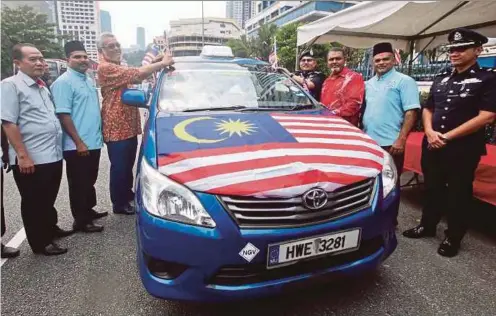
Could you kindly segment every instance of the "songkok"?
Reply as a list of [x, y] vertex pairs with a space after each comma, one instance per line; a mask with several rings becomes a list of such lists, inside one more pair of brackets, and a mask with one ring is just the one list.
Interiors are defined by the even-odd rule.
[[77, 51], [84, 51], [86, 52], [84, 45], [79, 41], [69, 41], [71, 42], [67, 42], [64, 47], [65, 51], [66, 57], [69, 57], [72, 52]]
[[394, 54], [393, 48], [391, 44], [392, 43], [384, 42], [383, 43], [379, 43], [373, 46], [373, 56], [376, 56], [377, 54], [384, 53], [392, 53]]

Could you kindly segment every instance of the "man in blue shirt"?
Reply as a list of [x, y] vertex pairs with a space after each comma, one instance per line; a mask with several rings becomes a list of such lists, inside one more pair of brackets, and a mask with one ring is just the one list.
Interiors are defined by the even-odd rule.
[[71, 209], [74, 219], [74, 231], [95, 232], [102, 232], [103, 226], [92, 223], [94, 219], [106, 216], [109, 212], [98, 213], [93, 209], [97, 204], [96, 198], [95, 185], [98, 175], [100, 153], [103, 146], [103, 139], [101, 129], [101, 118], [98, 94], [95, 86], [86, 73], [89, 67], [89, 61], [88, 56], [82, 43], [78, 41], [72, 41], [65, 44], [65, 50], [68, 61], [68, 70], [55, 81], [51, 87], [54, 98], [56, 112], [58, 116], [64, 131], [63, 140], [63, 155], [66, 162], [68, 184]]
[[379, 43], [373, 47], [373, 62], [376, 75], [366, 82], [366, 105], [363, 116], [363, 127], [365, 132], [377, 142], [380, 146], [391, 154], [395, 162], [399, 175], [401, 175], [404, 159], [404, 152], [407, 138], [409, 133], [415, 124], [417, 116], [417, 112], [420, 108], [419, 92], [418, 87], [414, 79], [408, 76], [398, 72], [394, 69], [395, 59], [393, 49], [391, 43]]
[[9, 143], [9, 162], [12, 167], [15, 181], [21, 196], [21, 213], [28, 242], [34, 253], [46, 255], [60, 255], [66, 253], [68, 249], [58, 245], [54, 240], [70, 235], [73, 231], [66, 231], [57, 226], [57, 212], [54, 206], [59, 189], [63, 170], [62, 153], [62, 129], [55, 113], [51, 95], [45, 84], [40, 78], [43, 74], [45, 61], [42, 54], [35, 46], [25, 43], [15, 44], [12, 50], [12, 57], [19, 70], [18, 74], [1, 81], [1, 114], [2, 126], [7, 136]]

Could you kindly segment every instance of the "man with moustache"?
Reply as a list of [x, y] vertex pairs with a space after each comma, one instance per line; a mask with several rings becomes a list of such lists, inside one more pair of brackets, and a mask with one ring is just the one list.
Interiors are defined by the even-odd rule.
[[62, 159], [62, 130], [55, 113], [51, 95], [44, 83], [40, 78], [44, 71], [44, 58], [40, 51], [34, 46], [30, 44], [16, 44], [13, 48], [13, 61], [20, 70], [16, 75], [1, 81], [2, 102], [1, 111], [2, 124], [9, 141], [9, 161], [13, 168], [13, 175], [21, 196], [21, 213], [28, 242], [34, 253], [48, 255], [59, 255], [67, 252], [67, 248], [60, 247], [54, 240], [57, 238], [69, 235], [73, 231], [64, 231], [57, 226], [57, 213], [54, 207], [61, 181], [63, 164]]
[[122, 103], [121, 98], [122, 91], [130, 85], [140, 83], [156, 71], [172, 65], [174, 61], [170, 52], [156, 56], [150, 64], [137, 68], [121, 65], [121, 47], [115, 36], [109, 33], [102, 33], [97, 44], [97, 48], [102, 57], [97, 71], [103, 99], [102, 103], [103, 137], [107, 147], [111, 166], [110, 171], [110, 194], [114, 213], [130, 215], [136, 213], [133, 204], [134, 197], [133, 186], [133, 169], [137, 151], [137, 135], [141, 134], [141, 127], [140, 114], [138, 108], [129, 106]]
[[293, 79], [297, 82], [307, 91], [318, 101], [320, 101], [321, 92], [323, 83], [325, 79], [325, 75], [322, 73], [316, 70], [317, 66], [317, 62], [311, 49], [302, 53], [300, 56], [299, 66], [301, 70], [295, 72], [291, 77]]
[[71, 41], [66, 43], [64, 47], [68, 64], [68, 70], [53, 82], [52, 89], [56, 112], [64, 131], [63, 138], [63, 155], [66, 162], [66, 172], [69, 188], [70, 205], [74, 220], [73, 227], [75, 231], [92, 232], [101, 232], [104, 227], [93, 223], [93, 220], [108, 215], [108, 212], [98, 213], [93, 209], [97, 205], [95, 186], [98, 175], [101, 148], [103, 147], [103, 140], [101, 130], [101, 119], [98, 93], [91, 79], [86, 73], [89, 68], [89, 59], [83, 44], [78, 41]]
[[476, 60], [482, 51], [482, 45], [488, 42], [488, 38], [474, 31], [462, 27], [452, 31], [448, 36], [449, 45], [445, 46], [449, 49], [449, 55], [453, 69], [451, 73], [443, 73], [435, 78], [422, 114], [425, 136], [423, 140], [421, 163], [425, 186], [425, 201], [420, 225], [403, 232], [404, 237], [413, 238], [432, 237], [436, 235], [436, 227], [442, 216], [443, 211], [446, 211], [448, 226], [446, 237], [438, 248], [438, 254], [447, 257], [456, 256], [468, 227], [473, 196], [473, 186], [474, 174], [482, 155], [486, 155], [484, 127], [496, 120], [496, 73], [494, 69], [482, 69]]
[[321, 95], [321, 102], [334, 114], [340, 116], [354, 125], [358, 127], [361, 106], [363, 102], [365, 86], [361, 74], [355, 72], [344, 66], [346, 62], [344, 49], [335, 47], [330, 49], [327, 56], [327, 60], [328, 66], [331, 71], [330, 75], [324, 82]]
[[363, 126], [364, 132], [377, 142], [381, 147], [392, 155], [394, 161], [399, 175], [401, 175], [404, 161], [404, 152], [408, 135], [416, 122], [417, 112], [420, 108], [419, 92], [417, 84], [414, 79], [395, 70], [394, 68], [395, 60], [393, 49], [391, 43], [378, 43], [373, 48], [373, 62], [376, 75], [366, 82], [365, 89], [366, 104], [363, 116]]

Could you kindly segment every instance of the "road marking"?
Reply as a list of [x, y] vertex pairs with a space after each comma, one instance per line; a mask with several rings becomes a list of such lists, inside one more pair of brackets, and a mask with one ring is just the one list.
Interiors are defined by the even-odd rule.
[[[15, 235], [6, 245], [8, 247], [19, 248], [19, 247], [26, 238], [26, 235], [24, 227], [22, 229], [18, 231]], [[9, 259], [7, 258], [3, 258], [0, 262], [0, 267]]]

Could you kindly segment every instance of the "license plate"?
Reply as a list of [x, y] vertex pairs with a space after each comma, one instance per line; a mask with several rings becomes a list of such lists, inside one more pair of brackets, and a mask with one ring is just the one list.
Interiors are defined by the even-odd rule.
[[294, 241], [288, 241], [283, 243], [273, 244], [269, 245], [268, 249], [267, 268], [273, 268], [295, 262], [300, 260], [337, 252], [357, 250], [359, 248], [361, 233], [361, 229], [354, 229], [352, 230], [344, 231], [325, 235], [312, 237]]

